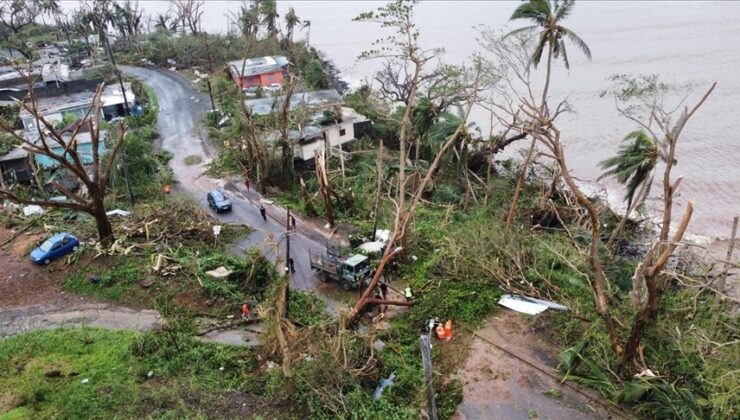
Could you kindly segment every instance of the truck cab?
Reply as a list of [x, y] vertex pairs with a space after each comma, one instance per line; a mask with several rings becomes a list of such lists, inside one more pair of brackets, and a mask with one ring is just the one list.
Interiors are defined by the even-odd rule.
[[365, 278], [370, 274], [369, 257], [359, 254], [355, 254], [343, 262], [342, 277], [343, 283], [349, 284], [352, 289], [362, 285]]
[[346, 258], [337, 255], [333, 253], [322, 253], [309, 250], [309, 254], [311, 267], [319, 272], [319, 278], [323, 281], [333, 280], [339, 281], [345, 290], [351, 290], [363, 285], [364, 281], [368, 276], [370, 272], [369, 257], [360, 254], [356, 254]]

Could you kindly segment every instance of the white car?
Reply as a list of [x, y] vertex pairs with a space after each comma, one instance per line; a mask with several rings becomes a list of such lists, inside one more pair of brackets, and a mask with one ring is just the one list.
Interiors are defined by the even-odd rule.
[[265, 87], [264, 88], [264, 89], [270, 92], [279, 92], [282, 88], [283, 87], [279, 84], [277, 83], [273, 83]]

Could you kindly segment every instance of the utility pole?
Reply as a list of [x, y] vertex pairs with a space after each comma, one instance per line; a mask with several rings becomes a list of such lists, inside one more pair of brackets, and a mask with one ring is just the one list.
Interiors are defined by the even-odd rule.
[[286, 287], [286, 304], [285, 317], [288, 318], [289, 310], [290, 287], [291, 269], [292, 265], [290, 262], [291, 258], [290, 253], [290, 218], [291, 218], [289, 206], [286, 206], [286, 263], [285, 272], [288, 283]]
[[211, 84], [210, 80], [213, 72], [213, 67], [211, 57], [211, 53], [208, 44], [208, 36], [207, 31], [203, 33], [207, 53], [208, 61], [209, 66], [208, 71], [209, 74], [207, 80], [207, 85], [210, 99], [212, 106], [212, 110], [215, 110], [215, 106], [213, 97], [212, 92]]
[[[131, 114], [123, 81], [121, 74], [117, 67], [108, 38], [107, 33], [104, 37], [105, 45], [114, 70], [117, 76], [124, 100], [124, 108], [127, 116]], [[127, 188], [130, 200], [131, 206], [134, 206], [135, 202], [128, 170], [127, 157], [125, 149], [125, 143], [121, 149], [121, 155], [125, 179], [126, 179]]]
[[430, 335], [422, 333], [420, 337], [420, 341], [422, 356], [424, 374], [427, 399], [427, 415], [430, 420], [437, 420], [438, 418], [432, 379], [432, 369], [430, 349]]

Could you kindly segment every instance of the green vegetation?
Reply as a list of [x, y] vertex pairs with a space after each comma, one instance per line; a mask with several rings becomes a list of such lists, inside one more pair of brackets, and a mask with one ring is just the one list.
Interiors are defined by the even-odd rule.
[[[130, 220], [115, 221], [118, 239], [109, 256], [87, 260], [63, 285], [75, 293], [140, 307], [155, 307], [169, 319], [164, 332], [145, 334], [80, 330], [33, 333], [0, 341], [0, 409], [11, 417], [181, 417], [244, 416], [227, 401], [268, 402], [280, 416], [292, 418], [417, 418], [426, 403], [418, 336], [430, 317], [455, 321], [455, 341], [434, 345], [434, 384], [441, 418], [451, 417], [462, 398], [462, 384], [451, 376], [467, 355], [470, 333], [499, 309], [497, 302], [502, 293], [515, 293], [557, 301], [570, 309], [566, 312], [549, 311], [536, 319], [560, 352], [559, 370], [564, 377], [594, 389], [613, 402], [632, 405], [636, 413], [647, 418], [737, 418], [738, 323], [730, 302], [717, 299], [707, 284], [691, 275], [696, 267], [681, 257], [670, 273], [659, 266], [651, 275], [656, 311], [640, 303], [641, 286], [634, 279], [655, 261], [643, 255], [668, 246], [667, 235], [651, 249], [626, 250], [627, 238], [650, 239], [640, 225], [629, 226], [597, 199], [582, 196], [567, 170], [556, 123], [561, 108], [547, 102], [553, 59], [562, 59], [567, 69], [566, 39], [590, 58], [589, 46], [562, 23], [573, 12], [574, 2], [529, 1], [518, 6], [511, 19], [526, 19], [533, 24], [500, 37], [487, 35], [491, 64], [476, 56], [474, 68], [434, 65], [436, 50], [422, 49], [413, 19], [415, 2], [395, 2], [357, 17], [397, 31], [362, 54], [361, 58], [393, 57], [377, 77], [378, 92], [366, 85], [345, 96], [345, 103], [373, 121], [365, 136], [325, 162], [325, 180], [311, 165], [285, 171], [286, 148], [263, 138], [278, 133], [285, 145], [287, 130], [299, 128], [307, 114], [250, 116], [242, 106], [243, 95], [222, 69], [226, 61], [250, 56], [287, 54], [306, 88], [324, 88], [331, 84], [317, 52], [292, 39], [300, 20], [292, 9], [285, 17], [287, 33], [281, 38], [275, 1], [245, 3], [233, 18], [239, 34], [211, 35], [200, 32], [194, 16], [158, 17], [156, 33], [142, 34], [126, 25], [136, 14], [130, 3], [113, 6], [119, 15], [104, 17], [122, 33], [116, 45], [121, 61], [140, 65], [142, 58], [163, 66], [207, 70], [217, 111], [206, 116], [210, 137], [222, 150], [208, 172], [219, 176], [248, 173], [262, 192], [310, 218], [330, 213], [335, 221], [354, 225], [367, 238], [375, 227], [399, 230], [387, 250], [403, 245], [403, 251], [382, 274], [399, 290], [407, 285], [414, 290], [414, 305], [388, 321], [387, 328], [356, 328], [369, 317], [359, 311], [358, 320], [332, 318], [317, 295], [290, 289], [268, 261], [254, 250], [236, 257], [225, 250], [245, 229], [230, 226], [211, 244], [212, 219], [193, 205], [162, 193], [162, 185], [174, 182], [167, 166], [170, 156], [155, 149], [156, 98], [143, 86], [135, 84], [137, 96], [145, 99], [145, 115], [126, 119], [130, 129], [125, 145], [134, 192], [141, 200]], [[645, 201], [656, 167], [676, 164], [673, 121], [663, 120], [664, 141], [634, 130], [616, 156], [601, 166], [628, 187], [628, 208]], [[233, 315], [243, 301], [261, 315], [262, 341], [257, 353], [195, 342], [195, 316]], [[547, 66], [541, 103], [533, 94], [496, 116], [504, 131], [483, 137], [467, 119], [466, 106], [483, 100], [477, 93], [487, 91], [519, 96], [513, 84], [527, 84], [547, 48]], [[656, 77], [639, 79], [616, 75], [618, 102], [664, 92]], [[535, 158], [497, 160], [513, 131], [544, 151]], [[127, 196], [121, 168], [117, 166], [106, 204], [125, 208]], [[395, 384], [377, 401], [370, 396], [378, 380], [396, 372]], [[94, 231], [88, 218], [79, 217], [75, 228], [89, 237]], [[232, 273], [218, 280], [205, 273], [223, 266]], [[630, 344], [640, 355], [623, 356], [622, 344]], [[99, 30], [94, 11], [81, 17]], [[338, 118], [335, 109], [321, 115], [324, 123]], [[556, 388], [543, 393], [556, 400], [563, 397]], [[185, 164], [199, 165], [199, 156], [188, 156]], [[650, 111], [650, 123], [664, 113]], [[181, 36], [171, 36], [183, 24]]]
[[0, 412], [7, 419], [63, 417], [68, 418], [134, 418], [159, 417], [170, 418], [193, 417], [232, 417], [245, 412], [242, 403], [249, 406], [249, 413], [262, 398], [244, 393], [249, 388], [243, 376], [254, 371], [258, 364], [252, 352], [241, 348], [200, 343], [183, 332], [140, 333], [86, 329], [40, 331], [0, 340]]
[[322, 64], [318, 59], [312, 59], [308, 64], [305, 70], [304, 79], [307, 86], [311, 89], [324, 89], [328, 88], [328, 83], [326, 74]]

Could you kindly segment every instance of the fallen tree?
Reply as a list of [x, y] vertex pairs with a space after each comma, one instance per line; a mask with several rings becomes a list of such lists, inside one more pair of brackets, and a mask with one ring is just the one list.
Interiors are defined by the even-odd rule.
[[[31, 153], [32, 158], [37, 155], [46, 156], [57, 164], [59, 168], [68, 171], [83, 185], [86, 192], [74, 192], [66, 188], [59, 181], [54, 181], [50, 184], [70, 201], [56, 201], [34, 198], [29, 191], [16, 184], [0, 188], [0, 196], [14, 202], [51, 208], [68, 209], [87, 213], [95, 219], [99, 241], [105, 244], [111, 244], [114, 238], [112, 226], [107, 215], [104, 201], [115, 159], [122, 147], [127, 133], [126, 123], [119, 123], [118, 136], [105, 157], [100, 155], [99, 148], [101, 144], [100, 129], [100, 118], [102, 114], [102, 105], [101, 96], [105, 87], [102, 83], [96, 91], [92, 105], [81, 120], [76, 124], [70, 136], [65, 137], [60, 130], [55, 129], [53, 122], [47, 121], [39, 107], [33, 92], [31, 80], [29, 82], [29, 93], [20, 103], [20, 107], [30, 113], [35, 120], [37, 139], [30, 138], [27, 133], [17, 132], [10, 122], [0, 118], [0, 125], [4, 131], [18, 140], [22, 148]], [[84, 156], [78, 149], [77, 136], [82, 128], [89, 129], [91, 144], [91, 156]]]

